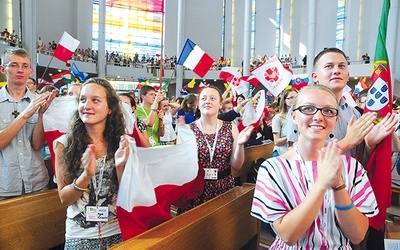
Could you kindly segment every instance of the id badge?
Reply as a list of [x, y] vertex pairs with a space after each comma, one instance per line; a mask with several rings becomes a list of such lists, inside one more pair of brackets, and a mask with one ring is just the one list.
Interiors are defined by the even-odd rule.
[[107, 222], [108, 220], [108, 207], [104, 206], [97, 207], [95, 206], [86, 206], [86, 220], [89, 221], [100, 221]]
[[204, 179], [209, 180], [217, 180], [218, 178], [218, 169], [210, 168], [204, 168], [205, 172], [205, 176]]
[[152, 147], [156, 145], [156, 142], [154, 138], [150, 136], [149, 138], [149, 142]]

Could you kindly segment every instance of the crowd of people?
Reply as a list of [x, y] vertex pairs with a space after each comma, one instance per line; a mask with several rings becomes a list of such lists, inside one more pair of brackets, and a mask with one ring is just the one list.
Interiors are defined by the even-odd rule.
[[[117, 93], [106, 79], [90, 78], [83, 83], [71, 84], [61, 92], [50, 85], [39, 90], [35, 79], [30, 77], [33, 72], [29, 55], [23, 48], [7, 49], [2, 56], [0, 72], [7, 76], [7, 85], [0, 89], [0, 152], [0, 167], [8, 170], [0, 172], [0, 200], [48, 189], [49, 177], [41, 151], [46, 143], [43, 118], [47, 110], [61, 98], [73, 96], [72, 101], [77, 105], [67, 132], [53, 142], [46, 141], [53, 145], [56, 182], [61, 202], [67, 206], [65, 249], [99, 247], [105, 249], [126, 239], [126, 233], [119, 227], [117, 201], [122, 176], [134, 156], [136, 146], [150, 150], [157, 148], [174, 155], [174, 147], [180, 144], [179, 133], [185, 129], [189, 130], [197, 148], [196, 175], [191, 186], [184, 195], [165, 200], [164, 209], [168, 215], [157, 219], [157, 214], [133, 220], [142, 232], [170, 218], [169, 209], [175, 205], [179, 215], [233, 188], [236, 184], [230, 170], [242, 168], [245, 147], [274, 142], [274, 155], [260, 166], [251, 214], [274, 229], [276, 238], [270, 249], [285, 249], [313, 247], [318, 248], [347, 249], [353, 248], [383, 249], [383, 230], [368, 226], [368, 218], [384, 212], [370, 182], [374, 176], [367, 173], [363, 166], [384, 138], [392, 135], [394, 151], [400, 151], [400, 144], [396, 133], [399, 119], [395, 112], [384, 117], [380, 123], [375, 124], [377, 114], [370, 112], [363, 113], [367, 91], [361, 92], [356, 99], [358, 109], [349, 105], [342, 96], [349, 77], [347, 57], [342, 50], [327, 47], [315, 57], [311, 76], [316, 84], [299, 90], [289, 87], [276, 98], [265, 98], [264, 90], [255, 91], [248, 96], [234, 95], [229, 89], [222, 93], [219, 88], [210, 85], [184, 97], [167, 97], [165, 92], [148, 85], [142, 86], [137, 96], [132, 92]], [[152, 224], [142, 221], [152, 219]]]
[[13, 47], [21, 47], [21, 40], [18, 35], [14, 29], [11, 33], [6, 27], [1, 33], [0, 31], [0, 41], [2, 41], [7, 44], [8, 44]]
[[[160, 68], [160, 62], [162, 61], [164, 69], [174, 69], [178, 60], [177, 56], [169, 56], [165, 55], [162, 59], [160, 55], [141, 54], [137, 53], [133, 55], [129, 55], [116, 51], [110, 51], [106, 50], [106, 62], [111, 65], [126, 67], [132, 67], [141, 68], [145, 67], [150, 68]], [[98, 59], [98, 52], [89, 48], [83, 49], [78, 47], [72, 58], [74, 60], [96, 63]], [[51, 55], [54, 51], [57, 45], [56, 41], [48, 42], [47, 46], [40, 36], [37, 41], [37, 52]], [[210, 69], [211, 70], [221, 70], [222, 68], [231, 66], [231, 60], [223, 57], [220, 57], [215, 60]], [[279, 60], [288, 67], [299, 67], [302, 66], [298, 64], [297, 57], [292, 57], [291, 54], [280, 56]], [[254, 68], [260, 65], [270, 58], [265, 55], [261, 57], [250, 59], [250, 67]]]

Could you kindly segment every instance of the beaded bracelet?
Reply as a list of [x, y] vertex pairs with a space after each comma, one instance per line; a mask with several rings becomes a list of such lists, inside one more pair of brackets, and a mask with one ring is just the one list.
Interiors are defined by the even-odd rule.
[[349, 205], [345, 206], [341, 206], [335, 205], [335, 209], [339, 210], [340, 211], [347, 211], [354, 207], [354, 203], [353, 202]]
[[332, 191], [336, 191], [335, 192], [346, 188], [346, 184], [343, 183], [343, 184], [337, 187], [331, 188], [334, 190]]
[[73, 183], [71, 183], [71, 186], [74, 190], [88, 193], [90, 192], [90, 189], [88, 188], [82, 188], [76, 185], [76, 177], [73, 181]]

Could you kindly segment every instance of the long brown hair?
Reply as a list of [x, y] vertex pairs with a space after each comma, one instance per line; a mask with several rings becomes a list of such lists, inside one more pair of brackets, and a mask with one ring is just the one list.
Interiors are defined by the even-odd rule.
[[[111, 112], [106, 119], [106, 124], [103, 135], [107, 143], [107, 154], [106, 158], [114, 162], [114, 155], [119, 146], [120, 138], [125, 132], [125, 123], [119, 97], [111, 85], [107, 80], [100, 78], [90, 78], [83, 83], [82, 87], [88, 84], [96, 84], [105, 88], [106, 95], [108, 106]], [[71, 120], [70, 127], [67, 136], [67, 143], [62, 155], [62, 159], [65, 164], [67, 172], [65, 178], [71, 180], [78, 177], [82, 171], [81, 166], [81, 157], [87, 147], [92, 141], [87, 132], [85, 125], [79, 116], [79, 110], [76, 110]], [[113, 172], [113, 181], [117, 182], [115, 167]]]

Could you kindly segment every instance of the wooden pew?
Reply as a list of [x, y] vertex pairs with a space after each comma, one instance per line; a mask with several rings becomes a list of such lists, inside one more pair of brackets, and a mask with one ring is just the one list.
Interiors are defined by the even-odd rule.
[[252, 201], [254, 190], [254, 184], [245, 184], [242, 186], [238, 186], [222, 195], [213, 199], [166, 222], [120, 244], [110, 249], [257, 249], [259, 242], [260, 222], [250, 215]]
[[53, 189], [46, 191], [0, 201], [0, 249], [48, 249], [59, 245], [65, 243], [65, 232], [66, 206], [62, 205], [59, 198], [57, 189]]
[[236, 170], [232, 168], [232, 174], [234, 178], [240, 178], [239, 184], [246, 182], [247, 176], [247, 174], [251, 172], [250, 171], [252, 165], [255, 160], [261, 157], [267, 159], [271, 157], [273, 152], [274, 144], [273, 142], [272, 142], [268, 144], [258, 145], [252, 146], [245, 148], [245, 159], [241, 169], [240, 170]]

